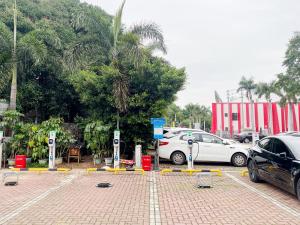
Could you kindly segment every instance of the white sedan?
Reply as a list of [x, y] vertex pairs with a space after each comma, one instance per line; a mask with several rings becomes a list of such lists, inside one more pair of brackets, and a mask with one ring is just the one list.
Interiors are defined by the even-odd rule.
[[[248, 147], [238, 144], [208, 133], [198, 132], [193, 132], [192, 135], [194, 140], [193, 149], [193, 161], [218, 162], [227, 162], [231, 163], [235, 166], [245, 166], [247, 161], [248, 153]], [[169, 159], [176, 165], [181, 165], [185, 163], [189, 152], [188, 146], [187, 144], [188, 134], [183, 134], [167, 139], [163, 139], [160, 141], [159, 154], [160, 158]]]

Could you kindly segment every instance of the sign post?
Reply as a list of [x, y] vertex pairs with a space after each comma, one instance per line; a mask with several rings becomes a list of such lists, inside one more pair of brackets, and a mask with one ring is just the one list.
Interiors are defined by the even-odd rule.
[[3, 147], [3, 138], [4, 134], [3, 131], [0, 131], [0, 170], [2, 167], [2, 161]]
[[50, 131], [49, 136], [48, 142], [49, 150], [49, 169], [55, 169], [55, 146], [56, 132], [54, 131]]
[[115, 130], [114, 133], [114, 138], [113, 142], [114, 148], [114, 168], [119, 168], [120, 162], [120, 132], [119, 130]]
[[163, 127], [165, 124], [165, 119], [163, 118], [151, 118], [151, 124], [153, 125], [154, 131], [154, 139], [156, 139], [156, 143], [157, 145], [156, 149], [155, 156], [154, 170], [159, 170], [159, 140], [162, 139], [163, 139]]

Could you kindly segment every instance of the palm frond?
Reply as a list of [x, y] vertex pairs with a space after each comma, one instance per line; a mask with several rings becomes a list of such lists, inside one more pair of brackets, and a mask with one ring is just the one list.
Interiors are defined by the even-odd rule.
[[126, 2], [126, 0], [124, 0], [121, 5], [119, 9], [117, 11], [113, 20], [113, 30], [114, 48], [116, 48], [119, 34], [120, 34], [122, 23], [122, 19], [123, 9]]
[[157, 46], [159, 46], [159, 49], [165, 54], [167, 53], [167, 49], [165, 44], [163, 35], [161, 30], [157, 24], [153, 23], [142, 23], [140, 24], [135, 24], [135, 25], [131, 27], [129, 31], [133, 33], [138, 35], [140, 37], [141, 41], [146, 40], [150, 40], [155, 41]]

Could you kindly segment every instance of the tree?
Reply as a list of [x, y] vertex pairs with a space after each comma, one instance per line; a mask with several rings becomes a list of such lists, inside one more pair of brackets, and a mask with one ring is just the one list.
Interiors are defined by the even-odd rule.
[[286, 73], [282, 73], [277, 75], [277, 79], [275, 85], [274, 93], [280, 97], [280, 105], [284, 107], [287, 103], [289, 108], [288, 113], [289, 113], [288, 120], [288, 131], [294, 131], [294, 126], [292, 116], [292, 111], [293, 103], [297, 102], [300, 95], [300, 68], [299, 64], [300, 60], [300, 37], [299, 33], [295, 33], [294, 37], [289, 41], [288, 49], [285, 54], [285, 59], [282, 65], [286, 66]]
[[[246, 96], [251, 104], [251, 127], [253, 134], [252, 133], [253, 137], [252, 139], [254, 143], [255, 140], [254, 139], [255, 125], [254, 116], [253, 91], [255, 90], [256, 86], [254, 81], [253, 78], [250, 78], [248, 79], [243, 76], [240, 81], [239, 83], [239, 87], [237, 90], [237, 92], [239, 92], [243, 90], [246, 92]], [[231, 116], [230, 114], [229, 116]]]
[[130, 29], [122, 34], [121, 32], [122, 26], [122, 19], [123, 9], [126, 1], [124, 0], [113, 19], [112, 29], [113, 33], [112, 61], [111, 65], [114, 69], [113, 76], [113, 89], [115, 104], [118, 113], [117, 120], [117, 129], [119, 129], [119, 114], [127, 111], [128, 104], [129, 86], [129, 78], [127, 73], [120, 65], [122, 57], [128, 57], [134, 64], [137, 68], [140, 67], [141, 63], [144, 59], [143, 44], [143, 40], [147, 39], [152, 41], [150, 49], [155, 48], [162, 50], [165, 54], [166, 50], [163, 36], [160, 30], [156, 24], [139, 24], [135, 25]]
[[13, 64], [12, 69], [12, 74], [11, 89], [10, 100], [10, 104], [9, 108], [12, 110], [16, 110], [17, 89], [17, 56], [16, 58], [17, 50], [17, 7], [16, 0], [15, 0], [14, 4], [13, 13], [14, 14], [13, 25], [14, 29], [13, 30], [13, 42], [12, 61]]
[[273, 82], [267, 83], [261, 82], [256, 85], [255, 94], [257, 94], [259, 98], [263, 97], [269, 102], [268, 111], [268, 133], [270, 134], [274, 133], [272, 131], [272, 100], [271, 96], [275, 91], [275, 81], [271, 81]]

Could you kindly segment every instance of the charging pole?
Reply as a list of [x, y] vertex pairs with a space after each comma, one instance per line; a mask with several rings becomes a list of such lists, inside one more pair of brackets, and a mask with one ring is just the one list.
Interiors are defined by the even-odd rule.
[[114, 168], [119, 168], [120, 162], [120, 132], [119, 130], [115, 130], [114, 133], [114, 138], [113, 142], [114, 148]]
[[55, 169], [55, 145], [56, 133], [55, 131], [51, 131], [50, 130], [48, 143], [49, 147], [49, 169]]
[[0, 170], [2, 167], [2, 161], [3, 147], [3, 138], [4, 134], [3, 131], [0, 131]]
[[191, 132], [189, 132], [188, 135], [188, 141], [187, 139], [188, 149], [189, 154], [188, 157], [188, 169], [190, 170], [194, 168], [193, 165], [193, 145], [194, 139]]

